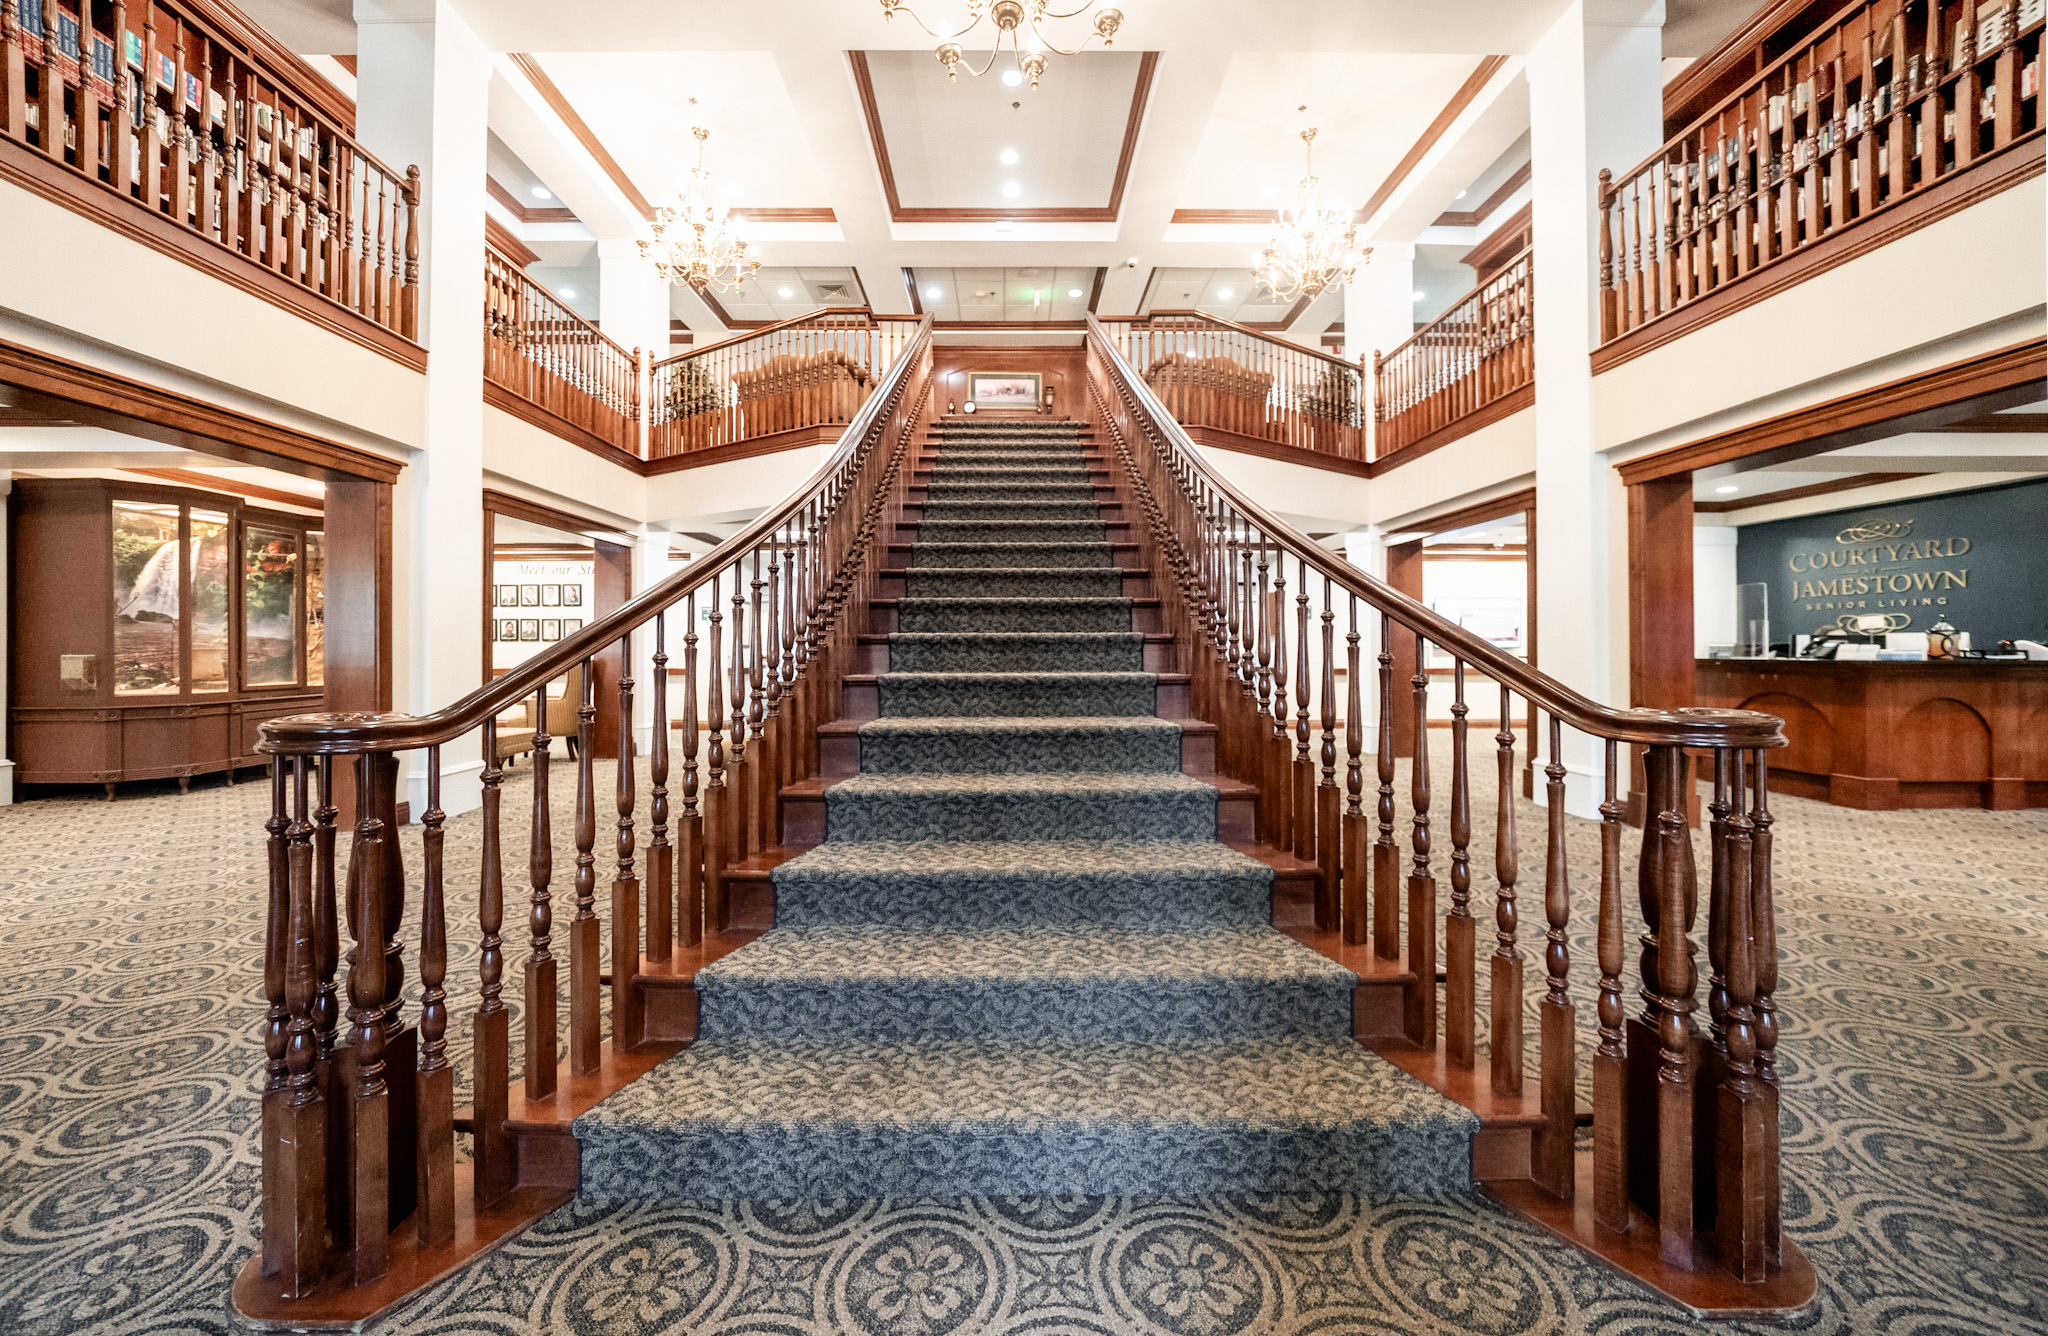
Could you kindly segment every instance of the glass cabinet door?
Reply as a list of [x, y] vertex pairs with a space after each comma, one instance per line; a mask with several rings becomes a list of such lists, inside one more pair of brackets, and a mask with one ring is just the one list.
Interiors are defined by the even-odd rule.
[[306, 625], [306, 683], [315, 687], [324, 684], [324, 533], [314, 530], [305, 533]]
[[298, 532], [251, 523], [243, 527], [242, 569], [243, 678], [245, 688], [298, 684], [300, 538]]
[[177, 695], [181, 689], [180, 652], [181, 582], [180, 559], [181, 506], [117, 501], [111, 505], [114, 611], [114, 661], [113, 688], [116, 695]]
[[228, 691], [229, 619], [229, 517], [225, 512], [192, 509], [188, 519], [192, 553], [190, 563], [191, 639], [191, 689], [195, 694]]

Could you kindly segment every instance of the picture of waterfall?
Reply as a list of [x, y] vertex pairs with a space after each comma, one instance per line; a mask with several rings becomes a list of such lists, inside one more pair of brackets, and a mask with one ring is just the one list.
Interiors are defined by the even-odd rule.
[[132, 503], [114, 503], [112, 532], [115, 620], [113, 688], [117, 694], [176, 694], [179, 690], [180, 545], [178, 507]]

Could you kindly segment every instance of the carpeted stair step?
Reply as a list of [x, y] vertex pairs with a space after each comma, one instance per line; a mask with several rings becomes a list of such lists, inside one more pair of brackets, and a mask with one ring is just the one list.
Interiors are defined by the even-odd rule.
[[1092, 485], [1095, 471], [1079, 460], [1061, 463], [1034, 463], [1030, 465], [1000, 465], [956, 462], [949, 456], [941, 455], [926, 473], [930, 486], [946, 484], [991, 485], [1046, 484], [1063, 486]]
[[1144, 669], [1144, 635], [1128, 630], [1100, 632], [900, 632], [889, 638], [888, 667], [893, 672], [1024, 671], [1135, 672]]
[[1301, 1037], [1171, 1043], [1008, 1044], [999, 1042], [843, 1043], [699, 1042], [577, 1119], [583, 1195], [595, 1199], [878, 1198], [1053, 1194], [1167, 1196], [1317, 1190], [1426, 1194], [1469, 1188], [1473, 1116], [1349, 1040]]
[[1007, 523], [1036, 521], [1101, 522], [1100, 507], [1092, 500], [1064, 500], [942, 499], [927, 501], [922, 508], [921, 520], [958, 523], [1003, 521]]
[[1285, 1036], [1348, 1037], [1352, 1029], [1352, 991], [1358, 980], [1353, 972], [1267, 926], [1153, 931], [1059, 928], [951, 930], [860, 927], [780, 928], [698, 972], [699, 1040], [878, 1042], [985, 1040], [1018, 1043], [1117, 1041], [1142, 1043]]
[[1043, 717], [888, 717], [864, 721], [858, 727], [860, 772], [874, 775], [968, 773], [1168, 773], [1180, 771], [1184, 755], [1180, 725], [1157, 717]]
[[909, 570], [992, 570], [1018, 568], [1049, 569], [1111, 568], [1115, 565], [1114, 548], [1108, 542], [978, 542], [929, 542], [916, 544], [911, 553]]
[[1269, 923], [1273, 872], [1267, 865], [1214, 842], [1023, 840], [1002, 841], [825, 843], [775, 868], [776, 923], [785, 926], [862, 925], [967, 929], [1036, 926], [1088, 926], [1162, 929]]
[[1218, 790], [1212, 785], [1178, 773], [1087, 773], [858, 775], [826, 787], [826, 838], [831, 841], [1040, 840], [1051, 834], [1074, 841], [1213, 840], [1217, 834]]
[[1144, 672], [1110, 673], [1040, 672], [992, 673], [889, 673], [876, 675], [882, 717], [1151, 716], [1157, 709], [1158, 675]]
[[1098, 514], [1084, 519], [1070, 520], [1007, 521], [955, 519], [927, 516], [917, 523], [918, 547], [925, 543], [978, 543], [1105, 542], [1106, 528]]
[[1084, 598], [905, 598], [898, 600], [896, 630], [916, 632], [973, 631], [1040, 631], [1107, 632], [1132, 630], [1131, 599], [1119, 597], [1088, 597]]
[[1069, 598], [1115, 596], [1124, 593], [1124, 575], [1117, 567], [1019, 567], [947, 568], [920, 564], [907, 569], [905, 596], [923, 598]]
[[1037, 483], [1028, 484], [1004, 482], [933, 481], [924, 485], [925, 504], [1013, 504], [1023, 502], [1095, 504], [1097, 496], [1096, 485], [1083, 479], [1077, 482]]

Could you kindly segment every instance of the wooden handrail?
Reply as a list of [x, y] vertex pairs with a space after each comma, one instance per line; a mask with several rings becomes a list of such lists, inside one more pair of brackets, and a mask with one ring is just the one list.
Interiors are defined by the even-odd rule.
[[1206, 464], [1186, 431], [1116, 349], [1114, 341], [1094, 316], [1089, 317], [1091, 344], [1100, 350], [1121, 393], [1129, 395], [1171, 456], [1178, 476], [1191, 489], [1206, 493], [1209, 506], [1224, 505], [1264, 534], [1272, 546], [1307, 564], [1336, 585], [1479, 668], [1582, 731], [1628, 744], [1697, 747], [1779, 747], [1786, 744], [1779, 719], [1758, 712], [1711, 709], [1620, 709], [1596, 702], [1448, 621], [1426, 605], [1378, 581], [1270, 514]]
[[[1216, 769], [1255, 792], [1252, 838], [1316, 869], [1312, 945], [1350, 964], [1369, 952], [1389, 975], [1403, 975], [1400, 1025], [1370, 1030], [1411, 1073], [1468, 1106], [1532, 1116], [1527, 1183], [1495, 1183], [1505, 1199], [1610, 1259], [1619, 1235], [1659, 1287], [1713, 1259], [1729, 1283], [1717, 1307], [1788, 1308], [1811, 1296], [1811, 1275], [1780, 1230], [1778, 994], [1766, 756], [1785, 741], [1777, 718], [1737, 709], [1618, 710], [1596, 702], [1361, 571], [1281, 522], [1214, 471], [1102, 324], [1091, 317], [1086, 355], [1100, 432], [1134, 518], [1134, 545], [1159, 594], [1158, 626], [1188, 651], [1188, 713], [1214, 726]], [[1471, 684], [1484, 714], [1498, 691], [1492, 751], [1495, 773], [1489, 1053], [1479, 1076]], [[1575, 937], [1568, 804], [1567, 727], [1591, 736], [1599, 839], [1594, 989]], [[1621, 784], [1633, 746], [1643, 747], [1642, 854], [1633, 882], [1644, 931], [1638, 1019], [1627, 1014]], [[1544, 752], [1540, 956], [1523, 956], [1518, 749], [1525, 741], [1531, 770]], [[1710, 978], [1705, 1018], [1697, 1018], [1699, 883], [1687, 821], [1692, 748], [1710, 750], [1713, 785], [1705, 965]], [[1592, 1149], [1577, 1151], [1580, 1058], [1573, 967], [1597, 995], [1598, 1040], [1591, 1055]], [[1449, 773], [1431, 740], [1431, 646], [1451, 658]], [[1377, 802], [1367, 808], [1366, 638], [1377, 639]], [[1525, 1073], [1526, 964], [1541, 970], [1535, 1081]], [[1397, 833], [1396, 754], [1407, 755], [1413, 838], [1405, 850]], [[1590, 1213], [1572, 1204], [1583, 1178], [1591, 1183]], [[1448, 871], [1448, 912], [1439, 912], [1439, 871]], [[1348, 700], [1339, 744], [1339, 677]], [[1531, 715], [1519, 738], [1517, 696]]]
[[1383, 459], [1480, 411], [1533, 383], [1533, 252], [1526, 247], [1503, 263], [1495, 273], [1386, 355], [1374, 354], [1375, 457]]
[[1142, 317], [1135, 318], [1132, 322], [1141, 324], [1162, 317], [1191, 318], [1222, 328], [1228, 329], [1271, 344], [1290, 352], [1297, 352], [1322, 361], [1355, 370], [1354, 364], [1344, 359], [1280, 337], [1268, 331], [1259, 329], [1193, 308], [1155, 308]]
[[2041, 69], [2043, 23], [2017, 28], [2012, 6], [1994, 33], [1978, 31], [1975, 7], [1952, 0], [1867, 0], [1844, 9], [1627, 173], [1600, 175], [1602, 340], [1609, 343], [1883, 213], [2044, 133], [2041, 87], [2024, 88], [2022, 68]]
[[639, 432], [641, 381], [638, 349], [629, 352], [523, 272], [518, 263], [489, 248], [485, 257], [485, 378], [559, 420], [637, 458], [641, 452]]
[[730, 338], [655, 360], [652, 365], [656, 368], [702, 355], [715, 349], [729, 348], [788, 329], [813, 326], [826, 317], [841, 316], [860, 316], [872, 321], [897, 321], [914, 325], [920, 317], [912, 315], [897, 315], [877, 314], [867, 307], [823, 307], [801, 315], [736, 333]]
[[232, 254], [290, 285], [253, 286], [272, 299], [317, 297], [411, 341], [417, 337], [419, 175], [415, 167], [398, 174], [354, 140], [330, 89], [307, 94], [303, 65], [280, 72], [264, 57], [270, 47], [238, 13], [213, 3], [168, 3], [163, 0], [87, 0], [82, 23], [48, 0], [30, 16], [15, 2], [0, 10], [0, 163], [44, 192], [112, 222], [101, 201], [117, 196], [139, 207], [133, 230], [198, 265]]

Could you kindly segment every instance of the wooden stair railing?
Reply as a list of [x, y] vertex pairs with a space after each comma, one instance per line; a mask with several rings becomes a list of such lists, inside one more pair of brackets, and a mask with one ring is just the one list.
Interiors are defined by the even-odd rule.
[[[1141, 512], [1167, 628], [1190, 647], [1194, 714], [1218, 726], [1217, 768], [1258, 789], [1258, 839], [1319, 869], [1313, 941], [1347, 961], [1406, 961], [1403, 1063], [1453, 1096], [1517, 1102], [1536, 1115], [1525, 1196], [1504, 1198], [1703, 1311], [1796, 1309], [1812, 1296], [1813, 1274], [1780, 1230], [1778, 1169], [1779, 1020], [1766, 752], [1785, 743], [1777, 718], [1747, 711], [1614, 709], [1589, 700], [1372, 578], [1277, 520], [1211, 470], [1110, 329], [1091, 319], [1087, 354], [1098, 419]], [[1594, 971], [1598, 1036], [1591, 1058], [1592, 1150], [1575, 1151], [1577, 1035], [1563, 745], [1567, 728], [1592, 738], [1604, 765]], [[1493, 821], [1494, 914], [1486, 966], [1492, 983], [1487, 1072], [1478, 1075], [1475, 1000], [1482, 937], [1474, 881], [1470, 714], [1497, 693], [1499, 798]], [[1545, 753], [1546, 838], [1539, 900], [1536, 1088], [1525, 1096], [1523, 903], [1515, 807], [1518, 749]], [[1412, 762], [1406, 849], [1396, 814], [1396, 711], [1409, 712], [1414, 739], [1427, 740], [1430, 646], [1452, 661], [1451, 773], [1433, 776], [1426, 740]], [[1644, 932], [1638, 978], [1627, 980], [1619, 776], [1630, 755], [1643, 748], [1650, 789], [1636, 889]], [[1691, 750], [1711, 752], [1714, 789], [1707, 916], [1708, 1015], [1699, 1020], [1694, 933], [1699, 889], [1687, 821]], [[1361, 677], [1377, 671], [1378, 721], [1363, 717]], [[1541, 733], [1518, 738], [1514, 724], [1524, 704], [1541, 711]], [[1367, 726], [1376, 732], [1373, 792], [1361, 764]], [[1337, 736], [1339, 673], [1348, 691], [1342, 747]], [[1439, 919], [1445, 948], [1443, 997], [1437, 990]], [[1624, 990], [1634, 983], [1644, 1007], [1627, 1015]], [[1363, 658], [1365, 633], [1378, 630], [1376, 661]]]
[[639, 423], [641, 376], [639, 350], [626, 351], [523, 272], [515, 262], [492, 251], [485, 252], [485, 379], [555, 418], [637, 458], [640, 454]]
[[[678, 1047], [649, 1038], [648, 979], [670, 968], [681, 977], [726, 927], [733, 870], [775, 845], [783, 787], [817, 774], [816, 725], [838, 716], [840, 675], [852, 661], [905, 496], [907, 448], [929, 397], [930, 319], [919, 320], [823, 467], [780, 502], [698, 561], [458, 702], [429, 715], [309, 714], [265, 723], [259, 749], [273, 757], [266, 929], [261, 1248], [237, 1276], [232, 1303], [244, 1320], [296, 1329], [356, 1323], [407, 1296], [567, 1199], [576, 1182], [568, 1119]], [[567, 931], [557, 936], [555, 835], [547, 802], [554, 769], [546, 736], [535, 737], [521, 997], [525, 1023], [517, 1085], [506, 999], [504, 780], [493, 746], [499, 714], [530, 699], [545, 722], [548, 684], [582, 668]], [[480, 1006], [474, 1017], [473, 1104], [458, 1116], [448, 1044], [446, 822], [440, 799], [441, 748], [478, 735], [485, 762], [479, 842]], [[668, 692], [654, 688], [648, 825], [640, 825], [631, 727], [621, 723], [617, 786], [601, 822], [593, 772], [594, 656], [649, 629], [657, 683], [666, 682], [673, 649], [682, 661], [681, 767], [673, 833]], [[417, 899], [419, 1012], [404, 1015], [403, 929], [409, 876], [394, 832], [399, 753], [423, 752], [426, 793]], [[611, 1045], [601, 1045], [600, 823], [616, 853], [609, 900]], [[352, 831], [337, 827], [338, 770], [352, 776], [357, 812]], [[566, 956], [569, 1052], [556, 1054], [561, 956]], [[627, 673], [618, 683], [620, 720], [630, 721], [636, 684]], [[457, 1126], [473, 1135], [471, 1160], [457, 1163]], [[705, 764], [699, 768], [699, 704], [708, 712]], [[679, 646], [666, 636], [669, 611], [681, 612]], [[536, 1135], [537, 1110], [547, 1113], [555, 1141]]]
[[1381, 460], [1462, 422], [1533, 384], [1533, 292], [1531, 251], [1526, 248], [1502, 264], [1500, 271], [1471, 291], [1389, 353], [1374, 355], [1374, 457]]
[[823, 309], [652, 364], [647, 459], [655, 460], [796, 433], [830, 439], [829, 429], [850, 421], [888, 368], [917, 335], [920, 317], [881, 315], [862, 307]]
[[311, 71], [281, 71], [211, 6], [162, 0], [83, 0], [84, 9], [55, 0], [8, 0], [0, 6], [0, 169], [11, 178], [198, 262], [237, 260], [284, 281], [293, 296], [318, 299], [408, 340], [417, 340], [419, 171], [395, 172], [358, 144], [333, 111], [339, 94], [309, 94], [300, 83]]
[[1363, 376], [1359, 368], [1346, 361], [1195, 310], [1158, 310], [1141, 319], [1098, 322], [1105, 336], [1143, 377], [1181, 424], [1222, 445], [1236, 438], [1348, 461], [1365, 460]]
[[[1980, 28], [1981, 6], [1968, 0], [1870, 0], [1846, 6], [1797, 46], [1634, 168], [1615, 177], [1601, 172], [1601, 336], [1607, 344], [1669, 317], [1708, 296], [1778, 267], [1816, 244], [1885, 217], [1902, 229], [1931, 221], [1962, 200], [1908, 214], [1910, 203], [1963, 174], [2001, 164], [2015, 171], [2040, 170], [2042, 18], [2018, 26], [2022, 5], [1999, 6], [2000, 20]], [[2031, 164], [2019, 161], [2012, 151], [2031, 143]]]

